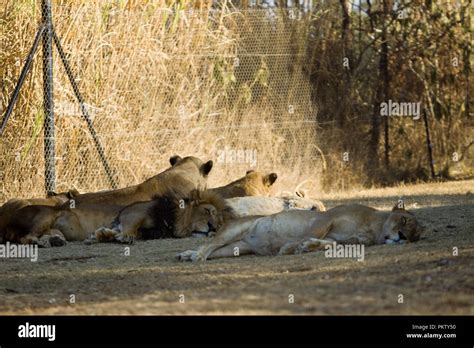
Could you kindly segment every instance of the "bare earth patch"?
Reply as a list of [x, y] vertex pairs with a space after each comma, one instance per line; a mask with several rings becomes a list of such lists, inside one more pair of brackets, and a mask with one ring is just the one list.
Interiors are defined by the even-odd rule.
[[[418, 243], [402, 245], [387, 245], [365, 248], [365, 262], [358, 262], [354, 259], [328, 259], [320, 252], [301, 255], [266, 257], [249, 256], [209, 261], [205, 263], [179, 263], [174, 256], [181, 251], [194, 248], [203, 243], [204, 239], [161, 240], [138, 242], [130, 248], [131, 256], [124, 256], [124, 245], [112, 244], [86, 245], [74, 242], [60, 248], [40, 249], [38, 262], [22, 259], [0, 259], [0, 314], [251, 314], [474, 314], [474, 180], [370, 190], [322, 197], [328, 208], [343, 203], [357, 202], [378, 208], [389, 209], [401, 195], [420, 220], [433, 229]], [[76, 304], [69, 303], [71, 293], [75, 295]], [[453, 248], [458, 248], [459, 256], [453, 256]], [[399, 295], [403, 295], [403, 303], [398, 303]]]

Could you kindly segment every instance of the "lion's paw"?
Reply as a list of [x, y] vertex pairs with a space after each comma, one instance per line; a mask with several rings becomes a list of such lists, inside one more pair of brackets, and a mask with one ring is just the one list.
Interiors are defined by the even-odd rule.
[[39, 238], [35, 243], [36, 244], [41, 248], [50, 248], [52, 246], [49, 240], [49, 238], [44, 238], [47, 236], [43, 236]]
[[135, 236], [133, 236], [121, 233], [119, 233], [115, 235], [115, 241], [126, 244], [134, 244], [135, 240]]
[[299, 254], [311, 252], [320, 249], [322, 244], [320, 240], [315, 238], [311, 238], [299, 244], [297, 248], [295, 250], [295, 254]]
[[54, 235], [49, 238], [49, 242], [52, 247], [58, 247], [65, 246], [67, 243], [66, 239], [62, 236], [56, 235]]
[[295, 247], [292, 243], [288, 243], [284, 245], [279, 249], [278, 255], [286, 255], [295, 253]]
[[196, 252], [192, 257], [192, 261], [195, 262], [202, 261], [206, 261], [206, 259], [203, 254], [199, 253], [201, 252]]
[[192, 256], [197, 252], [193, 250], [188, 250], [177, 254], [176, 257], [179, 261], [192, 261]]
[[105, 227], [100, 227], [92, 234], [89, 237], [85, 242], [87, 243], [85, 244], [90, 244], [98, 242], [102, 243], [105, 242], [112, 242], [116, 241], [116, 236], [117, 238], [118, 231], [113, 230]]
[[199, 261], [205, 261], [204, 256], [197, 251], [193, 250], [188, 250], [177, 254], [177, 259], [181, 261], [190, 261], [194, 262]]
[[96, 233], [91, 233], [84, 241], [85, 244], [90, 245], [96, 243], [98, 243], [98, 241], [96, 237]]

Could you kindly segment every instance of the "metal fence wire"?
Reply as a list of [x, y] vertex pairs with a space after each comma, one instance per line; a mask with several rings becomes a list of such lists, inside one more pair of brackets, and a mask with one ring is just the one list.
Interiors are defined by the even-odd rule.
[[[243, 176], [248, 169], [279, 173], [275, 191], [293, 191], [297, 186], [316, 196], [320, 190], [344, 190], [350, 187], [407, 182], [451, 175], [468, 176], [472, 171], [472, 100], [469, 89], [472, 72], [468, 1], [446, 1], [442, 5], [424, 1], [396, 2], [393, 8], [385, 8], [381, 2], [319, 1], [302, 0], [294, 1], [178, 1], [52, 0], [52, 24], [50, 28], [46, 0], [8, 2], [0, 11], [0, 110], [7, 110], [0, 129], [0, 203], [14, 197], [44, 196], [45, 190], [61, 192], [73, 188], [86, 192], [133, 185], [166, 169], [171, 155], [192, 155], [216, 162], [208, 185], [217, 186]], [[402, 115], [382, 114], [382, 107], [392, 103], [413, 106], [413, 111]], [[22, 89], [16, 88], [18, 80], [23, 83]]]
[[[71, 4], [54, 1], [53, 6], [53, 28], [44, 27], [46, 33], [51, 30], [51, 39], [43, 34], [43, 51], [36, 54], [44, 60], [52, 49], [53, 60], [44, 65], [40, 58], [34, 62], [11, 118], [0, 140], [0, 167], [2, 178], [0, 202], [12, 197], [44, 196], [44, 181], [47, 191], [62, 191], [74, 187], [82, 191], [93, 191], [138, 183], [164, 169], [170, 156], [176, 153], [214, 159], [216, 165], [209, 184], [218, 185], [241, 176], [249, 169], [280, 172], [293, 185], [314, 174], [314, 161], [319, 159], [316, 146], [316, 110], [312, 107], [310, 82], [302, 69], [307, 62], [306, 36], [311, 13], [302, 11], [259, 8], [240, 10], [231, 7], [205, 10], [168, 8], [148, 3], [134, 7], [98, 2]], [[20, 28], [15, 37], [17, 50], [2, 53], [5, 64], [12, 63], [7, 71], [6, 90], [12, 90], [35, 29], [34, 24], [49, 12], [43, 7], [40, 12], [35, 4], [20, 2], [7, 24], [6, 32]], [[43, 75], [45, 104], [40, 86]], [[50, 156], [55, 149], [55, 157]]]

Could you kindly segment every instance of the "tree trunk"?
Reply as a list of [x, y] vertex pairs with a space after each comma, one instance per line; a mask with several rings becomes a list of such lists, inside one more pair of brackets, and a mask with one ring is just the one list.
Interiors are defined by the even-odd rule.
[[[465, 99], [464, 106], [465, 116], [468, 120], [470, 116], [470, 81], [471, 69], [470, 60], [471, 54], [470, 45], [466, 42], [463, 48], [463, 63], [464, 67], [463, 70], [465, 77]], [[465, 31], [468, 32], [470, 31], [470, 8], [466, 6], [463, 10], [461, 14], [461, 19], [462, 25]]]
[[[368, 168], [373, 172], [377, 171], [379, 167], [379, 155], [378, 150], [380, 138], [380, 104], [382, 99], [381, 92], [380, 88], [376, 88], [375, 97], [373, 103], [373, 111], [372, 115], [370, 136], [369, 145]], [[373, 34], [375, 30], [375, 16], [372, 10], [372, 5], [370, 0], [367, 0], [368, 9], [367, 10], [367, 14], [369, 18], [370, 28], [370, 32]]]
[[427, 113], [425, 109], [423, 109], [423, 116], [425, 128], [426, 137], [427, 151], [429, 163], [431, 174], [431, 178], [435, 178], [434, 159], [433, 161], [432, 146], [428, 120]]
[[379, 157], [378, 150], [380, 138], [380, 117], [381, 119], [380, 110], [380, 106], [382, 98], [380, 89], [377, 89], [376, 95], [373, 106], [373, 110], [370, 135], [369, 150], [368, 161], [369, 159], [369, 167], [373, 172], [379, 168]]
[[[383, 0], [383, 25], [381, 38], [382, 42], [381, 47], [381, 53], [379, 69], [380, 69], [380, 77], [382, 80], [383, 99], [387, 103], [390, 96], [390, 86], [389, 63], [389, 51], [388, 44], [387, 29], [386, 25], [388, 20], [387, 17], [389, 13], [391, 5], [389, 0]], [[385, 169], [389, 171], [390, 163], [390, 152], [389, 129], [389, 117], [384, 117], [384, 159]]]
[[346, 118], [349, 111], [349, 104], [351, 100], [351, 72], [353, 61], [351, 51], [351, 22], [350, 13], [351, 5], [349, 0], [340, 0], [340, 2], [342, 13], [342, 24], [341, 37], [343, 48], [343, 59], [348, 59], [349, 67], [343, 65], [344, 77], [344, 85], [339, 97], [340, 105], [338, 120], [340, 129], [344, 127]]

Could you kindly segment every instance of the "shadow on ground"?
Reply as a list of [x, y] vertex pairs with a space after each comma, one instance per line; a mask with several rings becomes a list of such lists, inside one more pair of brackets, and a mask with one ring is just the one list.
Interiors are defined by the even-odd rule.
[[[130, 256], [125, 256], [125, 245], [110, 244], [86, 245], [80, 243], [70, 243], [63, 248], [40, 249], [38, 262], [12, 259], [1, 260], [0, 289], [0, 313], [5, 314], [329, 314], [474, 314], [474, 208], [469, 195], [416, 195], [403, 198], [419, 219], [433, 229], [418, 243], [390, 246], [377, 246], [366, 248], [364, 263], [352, 259], [327, 259], [322, 252], [300, 255], [265, 257], [250, 256], [210, 261], [206, 263], [179, 263], [174, 256], [181, 251], [194, 248], [205, 241], [198, 239], [140, 241], [130, 247]], [[388, 197], [357, 199], [358, 203], [389, 209], [400, 197]], [[328, 207], [356, 201], [352, 199], [325, 201]]]

